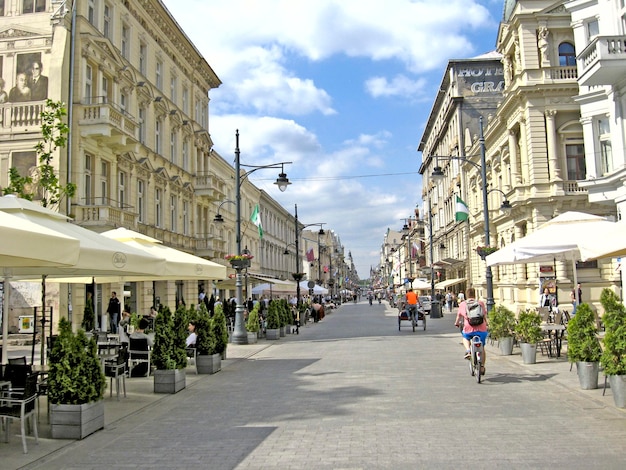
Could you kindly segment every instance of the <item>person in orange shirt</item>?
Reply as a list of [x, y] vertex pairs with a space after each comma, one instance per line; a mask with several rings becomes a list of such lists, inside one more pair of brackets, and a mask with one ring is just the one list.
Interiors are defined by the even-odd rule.
[[409, 312], [413, 312], [413, 315], [417, 316], [418, 295], [414, 292], [412, 288], [409, 288], [405, 296], [406, 301]]

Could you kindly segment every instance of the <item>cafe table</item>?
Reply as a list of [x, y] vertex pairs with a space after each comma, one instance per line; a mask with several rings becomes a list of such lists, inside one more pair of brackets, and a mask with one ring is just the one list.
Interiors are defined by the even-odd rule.
[[[565, 325], [561, 324], [549, 323], [542, 323], [540, 326], [543, 331], [547, 331], [549, 335], [555, 339], [556, 351], [556, 357], [560, 359], [560, 355], [562, 346], [562, 340], [566, 329]], [[549, 354], [552, 358], [552, 348], [551, 343], [548, 346]]]

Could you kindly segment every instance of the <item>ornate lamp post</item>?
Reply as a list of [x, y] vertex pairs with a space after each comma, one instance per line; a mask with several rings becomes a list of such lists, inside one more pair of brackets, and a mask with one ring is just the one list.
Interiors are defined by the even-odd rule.
[[[290, 183], [284, 170], [284, 165], [293, 163], [291, 162], [282, 162], [259, 166], [240, 164], [239, 133], [236, 129], [235, 168], [235, 182], [236, 196], [235, 200], [236, 210], [236, 258], [241, 258], [242, 263], [231, 263], [236, 272], [236, 300], [235, 323], [232, 338], [233, 344], [247, 344], [247, 334], [244, 323], [244, 313], [242, 284], [242, 270], [246, 267], [250, 265], [250, 258], [247, 258], [247, 266], [243, 260], [247, 256], [242, 252], [241, 241], [241, 185], [249, 175], [258, 170], [270, 168], [280, 168], [281, 170], [275, 183], [279, 187], [280, 191], [284, 192]], [[241, 176], [241, 167], [252, 168]], [[214, 220], [216, 222], [224, 222], [219, 213]]]
[[[488, 194], [490, 191], [487, 187], [486, 162], [486, 154], [483, 127], [483, 119], [481, 116], [480, 121], [480, 135], [479, 140], [481, 151], [481, 160], [480, 165], [474, 162], [467, 157], [459, 156], [434, 156], [437, 160], [436, 165], [431, 176], [433, 180], [442, 179], [444, 176], [442, 169], [438, 164], [438, 159], [451, 160], [458, 160], [472, 165], [480, 171], [482, 182], [481, 186], [484, 212], [484, 229], [486, 246], [490, 247], [490, 230], [489, 213]], [[490, 312], [494, 306], [493, 287], [493, 277], [491, 267], [487, 265], [486, 270], [487, 300], [487, 308]], [[430, 251], [431, 255], [431, 275], [432, 273], [432, 258], [433, 254], [432, 237], [432, 220], [431, 203], [429, 197], [429, 219], [431, 223]], [[501, 209], [506, 210], [512, 209], [509, 201], [505, 200], [502, 204]], [[434, 294], [434, 280], [432, 280], [432, 290]]]
[[[320, 230], [318, 233], [318, 254], [319, 252], [319, 237], [325, 234], [323, 227], [324, 223], [319, 223], [307, 224], [300, 227], [298, 221], [297, 204], [295, 204], [295, 239], [296, 261], [296, 266], [295, 273], [300, 273], [300, 260], [299, 239], [301, 231], [307, 227], [314, 226], [320, 226]], [[297, 305], [300, 305], [301, 292], [300, 283], [300, 279], [295, 279], [297, 284], [296, 288], [297, 298]], [[289, 253], [285, 250], [287, 255]]]

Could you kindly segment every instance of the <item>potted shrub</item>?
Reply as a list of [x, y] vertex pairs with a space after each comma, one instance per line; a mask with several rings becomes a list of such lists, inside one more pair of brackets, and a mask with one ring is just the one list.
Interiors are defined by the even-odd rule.
[[605, 373], [608, 377], [616, 406], [622, 408], [626, 407], [626, 309], [616, 294], [608, 288], [604, 288], [601, 294], [600, 300], [605, 312], [602, 318], [605, 326], [605, 334], [603, 339], [604, 349], [602, 353], [600, 361]]
[[152, 352], [152, 361], [156, 369], [154, 373], [154, 393], [176, 393], [185, 388], [186, 384], [185, 368], [187, 363], [185, 342], [187, 322], [186, 309], [182, 306], [177, 309], [174, 318], [168, 307], [163, 307], [155, 318], [154, 327], [155, 331], [154, 346]]
[[266, 339], [271, 340], [276, 340], [280, 338], [280, 310], [279, 301], [273, 300], [269, 303], [266, 321]]
[[95, 339], [88, 339], [83, 330], [79, 330], [77, 334], [72, 333], [71, 324], [62, 317], [59, 321], [59, 333], [50, 353], [49, 359], [50, 367], [48, 377], [48, 398], [50, 405], [50, 419], [52, 438], [67, 439], [81, 439], [104, 427], [104, 405], [103, 398], [105, 386], [105, 377], [97, 353], [97, 345]]
[[222, 305], [215, 306], [215, 311], [211, 325], [213, 329], [215, 337], [215, 353], [220, 354], [222, 359], [226, 359], [226, 351], [229, 338], [228, 329], [226, 323], [226, 319]]
[[246, 324], [246, 329], [248, 333], [248, 344], [253, 344], [257, 342], [258, 337], [258, 333], [260, 329], [259, 313], [260, 307], [260, 302], [257, 302], [249, 313], [248, 318]]
[[515, 326], [515, 335], [520, 345], [522, 352], [522, 359], [525, 364], [532, 364], [536, 363], [536, 357], [537, 343], [543, 338], [543, 333], [540, 327], [541, 319], [540, 315], [534, 310], [526, 310], [519, 313], [517, 323]]
[[572, 363], [576, 363], [580, 385], [583, 390], [595, 389], [598, 385], [598, 379], [599, 363], [601, 355], [601, 349], [597, 334], [597, 330], [595, 314], [591, 309], [588, 304], [583, 303], [577, 307], [576, 314], [569, 322], [567, 327], [568, 349], [568, 360]]
[[279, 306], [279, 310], [280, 322], [279, 333], [281, 337], [285, 336], [288, 325], [289, 306], [286, 299], [278, 299]]
[[491, 336], [498, 341], [500, 349], [502, 355], [512, 355], [516, 321], [514, 312], [502, 305], [496, 305], [489, 316], [489, 328]]
[[88, 296], [86, 300], [84, 311], [84, 315], [81, 324], [82, 329], [86, 332], [92, 332], [95, 328], [95, 315], [92, 297]]
[[215, 332], [211, 324], [212, 320], [209, 316], [208, 311], [204, 305], [201, 305], [196, 320], [196, 326], [195, 331], [197, 335], [196, 344], [196, 368], [198, 374], [212, 374], [221, 370], [221, 355], [216, 352], [216, 341]]

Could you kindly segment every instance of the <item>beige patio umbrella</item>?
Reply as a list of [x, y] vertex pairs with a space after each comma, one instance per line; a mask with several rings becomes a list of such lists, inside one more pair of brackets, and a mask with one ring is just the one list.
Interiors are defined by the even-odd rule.
[[[0, 212], [0, 266], [3, 271], [4, 293], [2, 306], [2, 333], [3, 345], [7, 345], [8, 335], [8, 320], [10, 300], [9, 282], [15, 269], [26, 267], [56, 267], [73, 265], [78, 261], [80, 244], [78, 240], [68, 236], [5, 213]], [[1, 361], [6, 364], [8, 348], [3, 347]]]
[[161, 241], [140, 233], [124, 228], [118, 228], [101, 233], [101, 235], [156, 257], [163, 258], [165, 262], [163, 269], [148, 276], [133, 276], [125, 278], [133, 281], [146, 280], [183, 280], [212, 279], [216, 280], [227, 279], [227, 270], [225, 266], [164, 245]]

